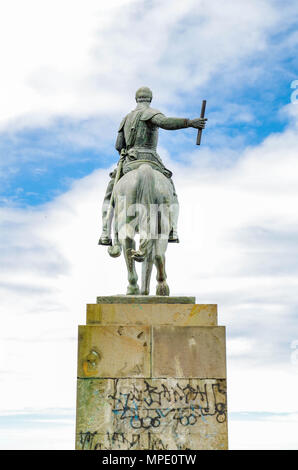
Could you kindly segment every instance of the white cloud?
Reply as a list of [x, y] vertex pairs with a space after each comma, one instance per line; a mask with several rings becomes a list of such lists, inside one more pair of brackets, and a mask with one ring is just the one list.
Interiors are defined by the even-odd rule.
[[230, 448], [234, 450], [292, 450], [297, 449], [297, 436], [296, 432], [297, 426], [297, 414], [280, 416], [265, 416], [253, 417], [243, 414], [243, 416], [234, 420], [233, 418], [229, 427], [230, 434], [229, 439]]
[[[112, 120], [131, 105], [131, 96], [138, 85], [145, 83], [152, 86], [165, 110], [187, 106], [177, 94], [182, 90], [194, 90], [222, 70], [236, 83], [238, 74], [231, 75], [231, 70], [245, 72], [244, 59], [267, 49], [269, 36], [278, 21], [291, 21], [277, 2], [261, 1], [241, 2], [227, 1], [223, 10], [221, 1], [207, 2], [153, 2], [150, 10], [144, 11], [144, 3], [129, 1], [110, 1], [103, 9], [97, 1], [56, 1], [46, 2], [13, 0], [0, 7], [0, 43], [2, 66], [0, 81], [0, 125], [13, 131], [27, 125], [45, 125], [58, 116], [69, 116], [76, 119], [95, 116], [100, 124], [101, 114]], [[196, 295], [198, 303], [219, 303], [219, 322], [228, 326], [228, 378], [230, 411], [296, 411], [297, 367], [291, 361], [291, 342], [298, 338], [295, 308], [298, 276], [296, 263], [297, 253], [297, 107], [291, 106], [285, 111], [292, 119], [291, 125], [284, 133], [272, 135], [257, 147], [246, 149], [240, 156], [224, 149], [220, 155], [203, 148], [181, 157], [189, 166], [172, 162], [166, 151], [161, 152], [174, 175], [181, 206], [180, 229], [181, 245], [169, 246], [167, 261], [168, 278], [172, 294]], [[1, 230], [0, 238], [1, 349], [1, 411], [14, 410], [75, 407], [76, 349], [77, 323], [85, 323], [85, 304], [95, 302], [96, 296], [125, 292], [126, 276], [123, 258], [112, 260], [97, 243], [100, 227], [100, 208], [109, 172], [100, 170], [73, 184], [71, 190], [44, 206], [33, 209], [0, 209]], [[75, 128], [76, 143], [91, 142], [96, 131], [86, 124], [86, 133], [79, 136]], [[230, 116], [241, 112], [243, 121], [252, 119], [250, 108], [230, 108]], [[109, 131], [106, 124], [100, 131], [103, 139]], [[72, 132], [68, 130], [64, 138], [73, 140]], [[283, 423], [284, 433], [292, 430]]]
[[[297, 369], [291, 362], [291, 342], [298, 337], [295, 314], [298, 272], [296, 263], [288, 273], [289, 260], [297, 254], [296, 244], [288, 241], [297, 236], [297, 186], [293, 183], [298, 169], [295, 157], [298, 140], [294, 129], [290, 128], [282, 134], [270, 136], [259, 147], [248, 149], [235, 165], [222, 170], [193, 164], [188, 168], [167, 161], [173, 170], [181, 206], [180, 229], [181, 245], [169, 246], [167, 260], [168, 278], [172, 294], [196, 295], [198, 303], [219, 303], [219, 322], [228, 326], [229, 390], [229, 411], [266, 411], [283, 412], [296, 410]], [[99, 170], [72, 185], [72, 189], [47, 205], [34, 209], [1, 209], [1, 253], [3, 261], [0, 271], [0, 285], [2, 302], [2, 409], [65, 407], [75, 406], [76, 324], [85, 322], [85, 304], [94, 302], [97, 295], [124, 293], [126, 288], [126, 272], [122, 258], [114, 260], [108, 257], [105, 249], [96, 245], [100, 229], [100, 207], [108, 177], [108, 171]], [[286, 400], [281, 399], [284, 383], [288, 384]]]
[[[177, 0], [152, 1], [149, 8], [147, 3], [133, 0], [115, 0], [103, 3], [93, 0], [86, 2], [79, 0], [50, 0], [41, 2], [37, 0], [13, 0], [1, 4], [0, 15], [0, 53], [1, 59], [0, 98], [1, 102], [0, 123], [2, 128], [18, 129], [30, 125], [37, 126], [49, 124], [56, 117], [66, 116], [72, 119], [101, 115], [115, 116], [127, 111], [136, 88], [145, 83], [151, 86], [163, 106], [170, 106], [172, 110], [187, 104], [178, 95], [202, 85], [220, 70], [222, 79], [227, 76], [236, 83], [239, 70], [243, 73], [245, 68], [244, 60], [267, 49], [270, 35], [280, 18], [279, 8], [268, 0], [241, 1], [227, 0], [223, 10], [221, 0], [211, 2], [192, 0], [184, 3]], [[250, 113], [245, 112], [244, 119], [250, 119]]]

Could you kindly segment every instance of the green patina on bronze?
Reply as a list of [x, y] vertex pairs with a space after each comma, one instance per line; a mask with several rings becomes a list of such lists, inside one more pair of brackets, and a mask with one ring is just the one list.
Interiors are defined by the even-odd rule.
[[[151, 274], [153, 263], [157, 270], [157, 283], [156, 295], [163, 296], [169, 296], [169, 287], [166, 281], [165, 262], [165, 254], [168, 242], [179, 243], [177, 226], [178, 222], [179, 207], [177, 195], [172, 179], [172, 172], [166, 168], [157, 152], [158, 134], [160, 128], [168, 130], [184, 129], [189, 127], [197, 129], [201, 132], [205, 125], [204, 111], [201, 112], [201, 117], [193, 119], [174, 117], [168, 117], [158, 110], [151, 107], [152, 93], [148, 87], [142, 87], [136, 91], [136, 108], [124, 117], [119, 127], [115, 146], [120, 156], [117, 168], [110, 175], [111, 179], [106, 190], [102, 212], [102, 222], [103, 230], [98, 244], [109, 246], [108, 253], [113, 257], [119, 257], [123, 249], [128, 272], [128, 282], [127, 295], [149, 295]], [[143, 263], [141, 290], [137, 283], [138, 277], [134, 265], [135, 261]], [[139, 232], [141, 241], [137, 250], [134, 238]], [[113, 244], [111, 236], [113, 217], [114, 219], [114, 239]], [[152, 206], [158, 207], [158, 214], [152, 215]], [[130, 208], [135, 208], [135, 224], [134, 217], [130, 212]], [[157, 226], [156, 233], [152, 234], [152, 225]], [[144, 210], [148, 213], [144, 217]], [[201, 143], [198, 137], [197, 144]], [[125, 207], [123, 202], [125, 198]]]

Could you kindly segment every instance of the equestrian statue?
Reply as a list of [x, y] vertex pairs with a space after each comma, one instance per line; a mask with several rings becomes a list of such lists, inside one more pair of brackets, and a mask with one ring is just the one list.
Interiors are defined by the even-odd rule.
[[[157, 152], [158, 132], [159, 128], [170, 130], [184, 129], [190, 127], [198, 129], [197, 145], [200, 144], [201, 134], [207, 120], [204, 116], [206, 101], [203, 101], [200, 118], [191, 119], [167, 117], [158, 110], [151, 107], [152, 93], [148, 87], [142, 87], [137, 90], [135, 97], [137, 105], [135, 109], [125, 116], [120, 125], [115, 146], [120, 156], [117, 167], [110, 175], [110, 179], [104, 199], [102, 211], [102, 232], [98, 244], [108, 246], [109, 256], [118, 257], [123, 250], [128, 272], [128, 280], [127, 295], [149, 295], [152, 268], [154, 263], [157, 270], [157, 282], [156, 295], [169, 296], [169, 287], [166, 281], [165, 260], [165, 254], [168, 243], [179, 243], [177, 227], [179, 208], [178, 200], [172, 177], [172, 172], [166, 168]], [[142, 262], [142, 275], [141, 290], [138, 285], [138, 278], [135, 266], [135, 261]], [[137, 233], [139, 237], [139, 243], [137, 248], [135, 240]], [[113, 242], [111, 235], [113, 228]]]

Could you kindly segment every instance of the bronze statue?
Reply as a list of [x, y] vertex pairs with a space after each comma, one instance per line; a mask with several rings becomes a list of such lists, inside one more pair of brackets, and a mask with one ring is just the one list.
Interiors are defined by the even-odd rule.
[[[150, 107], [152, 96], [151, 89], [142, 86], [136, 93], [137, 107], [123, 119], [120, 125], [116, 142], [116, 148], [120, 155], [120, 159], [117, 168], [110, 175], [111, 179], [107, 188], [102, 209], [103, 229], [98, 244], [109, 246], [109, 254], [113, 257], [119, 256], [123, 247], [128, 270], [129, 285], [126, 294], [135, 295], [140, 294], [137, 282], [137, 275], [135, 270], [134, 261], [143, 262], [142, 283], [141, 294], [145, 295], [149, 294], [149, 286], [153, 263], [157, 266], [158, 276], [157, 295], [169, 295], [169, 289], [166, 282], [165, 265], [165, 253], [168, 242], [179, 242], [177, 226], [179, 207], [177, 196], [172, 179], [172, 172], [165, 167], [157, 152], [158, 128], [173, 130], [191, 127], [199, 129], [199, 135], [205, 126], [204, 112], [202, 107], [201, 117], [193, 119], [167, 117], [159, 111]], [[140, 236], [139, 250], [135, 250], [134, 236], [138, 232]], [[114, 216], [114, 242], [112, 245], [111, 228]], [[200, 139], [198, 135], [198, 144]]]

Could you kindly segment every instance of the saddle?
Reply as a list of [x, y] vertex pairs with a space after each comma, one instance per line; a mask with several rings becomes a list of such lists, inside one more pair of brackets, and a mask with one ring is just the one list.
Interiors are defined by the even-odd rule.
[[156, 161], [149, 159], [141, 159], [139, 160], [126, 160], [124, 164], [123, 165], [123, 174], [125, 174], [129, 172], [130, 171], [137, 169], [143, 164], [149, 164], [152, 168], [153, 169], [158, 171], [165, 175], [167, 178], [171, 178], [172, 174], [172, 172], [164, 167], [157, 161]]

